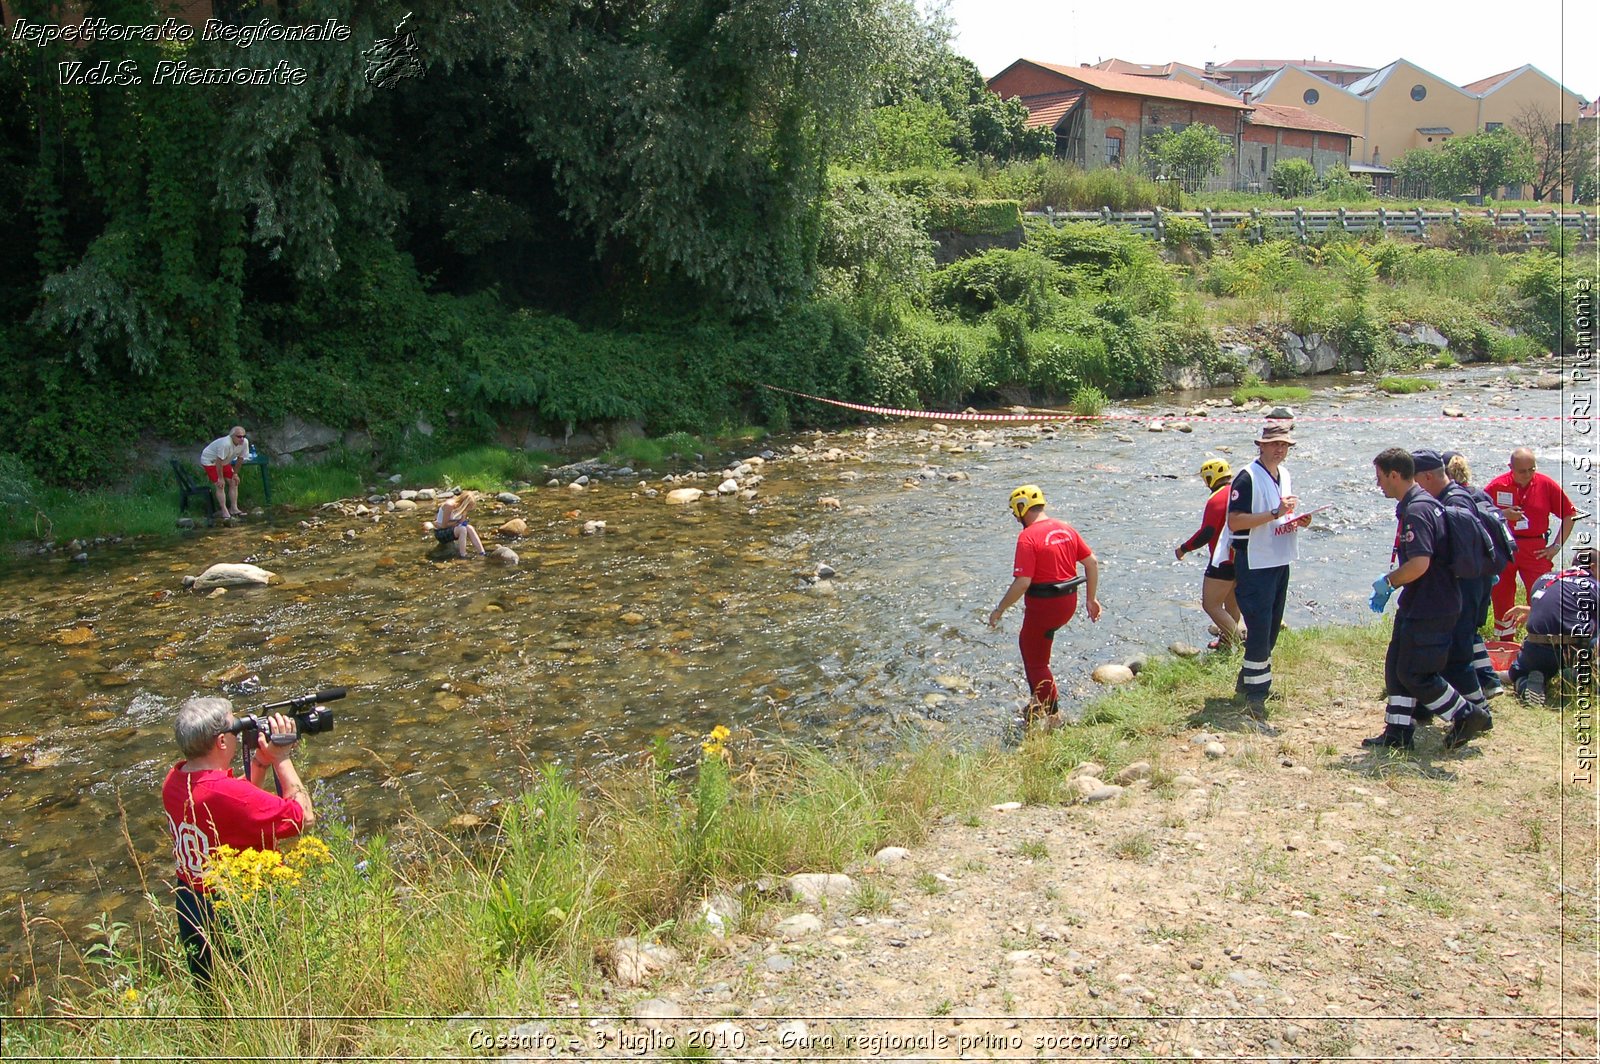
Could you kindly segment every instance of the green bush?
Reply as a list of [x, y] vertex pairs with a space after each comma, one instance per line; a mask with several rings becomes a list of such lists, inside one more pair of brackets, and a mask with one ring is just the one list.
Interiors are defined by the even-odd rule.
[[1167, 220], [1164, 227], [1163, 242], [1168, 249], [1175, 251], [1191, 251], [1208, 256], [1214, 251], [1214, 239], [1210, 228], [1202, 219], [1175, 217]]
[[1314, 166], [1306, 159], [1294, 158], [1279, 161], [1272, 169], [1270, 179], [1273, 191], [1279, 196], [1285, 198], [1302, 198], [1308, 196], [1317, 189], [1317, 176]]
[[1015, 231], [1022, 226], [1021, 204], [1015, 200], [987, 200], [935, 198], [927, 202], [928, 224], [930, 229], [936, 231], [951, 231], [974, 235], [1001, 236]]
[[1003, 306], [1015, 308], [1022, 312], [1031, 327], [1048, 320], [1063, 303], [1063, 293], [1069, 286], [1068, 276], [1059, 264], [1029, 246], [1018, 250], [994, 249], [981, 255], [959, 261], [936, 272], [930, 286], [932, 298], [938, 303], [970, 318], [997, 310]]

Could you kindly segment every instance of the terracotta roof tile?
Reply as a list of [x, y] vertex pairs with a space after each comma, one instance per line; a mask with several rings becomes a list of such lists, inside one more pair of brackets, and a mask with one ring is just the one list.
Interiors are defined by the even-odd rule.
[[1253, 111], [1247, 120], [1254, 125], [1318, 132], [1324, 132], [1355, 137], [1356, 132], [1338, 123], [1302, 108], [1292, 106], [1257, 103], [1252, 105]]
[[1247, 107], [1244, 103], [1219, 93], [1182, 82], [1163, 78], [1115, 73], [1088, 67], [1072, 67], [1024, 59], [1018, 60], [1059, 74], [1100, 91], [1121, 93], [1129, 95], [1180, 101], [1241, 110]]
[[1044, 94], [1020, 98], [1029, 112], [1025, 125], [1029, 129], [1044, 127], [1053, 128], [1058, 121], [1075, 107], [1085, 94], [1081, 91], [1069, 91], [1057, 93]]
[[1508, 78], [1526, 68], [1519, 67], [1461, 86], [1465, 91], [1475, 94], [1480, 94], [1489, 90]]

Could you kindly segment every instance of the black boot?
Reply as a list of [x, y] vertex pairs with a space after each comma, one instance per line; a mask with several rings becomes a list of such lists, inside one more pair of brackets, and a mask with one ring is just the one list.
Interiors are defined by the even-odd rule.
[[1386, 723], [1383, 733], [1362, 740], [1362, 746], [1370, 748], [1384, 748], [1410, 751], [1414, 749], [1414, 725], [1401, 725]]
[[1455, 750], [1466, 744], [1479, 735], [1491, 730], [1493, 725], [1492, 717], [1486, 709], [1469, 705], [1466, 709], [1459, 711], [1444, 741], [1445, 750]]

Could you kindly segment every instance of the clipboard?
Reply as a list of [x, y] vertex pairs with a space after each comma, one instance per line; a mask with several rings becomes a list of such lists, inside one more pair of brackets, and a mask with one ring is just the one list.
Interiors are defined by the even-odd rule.
[[1275, 519], [1272, 526], [1275, 535], [1286, 534], [1297, 531], [1297, 528], [1290, 528], [1296, 523], [1332, 508], [1334, 504], [1326, 504], [1306, 511], [1300, 511]]

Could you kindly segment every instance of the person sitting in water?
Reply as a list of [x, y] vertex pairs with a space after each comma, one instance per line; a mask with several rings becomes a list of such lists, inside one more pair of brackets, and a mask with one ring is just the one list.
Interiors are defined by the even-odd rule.
[[478, 557], [487, 555], [477, 531], [470, 523], [469, 515], [476, 502], [476, 493], [466, 491], [443, 501], [436, 515], [434, 526], [434, 536], [440, 544], [454, 544], [458, 557], [467, 558], [469, 544]]

